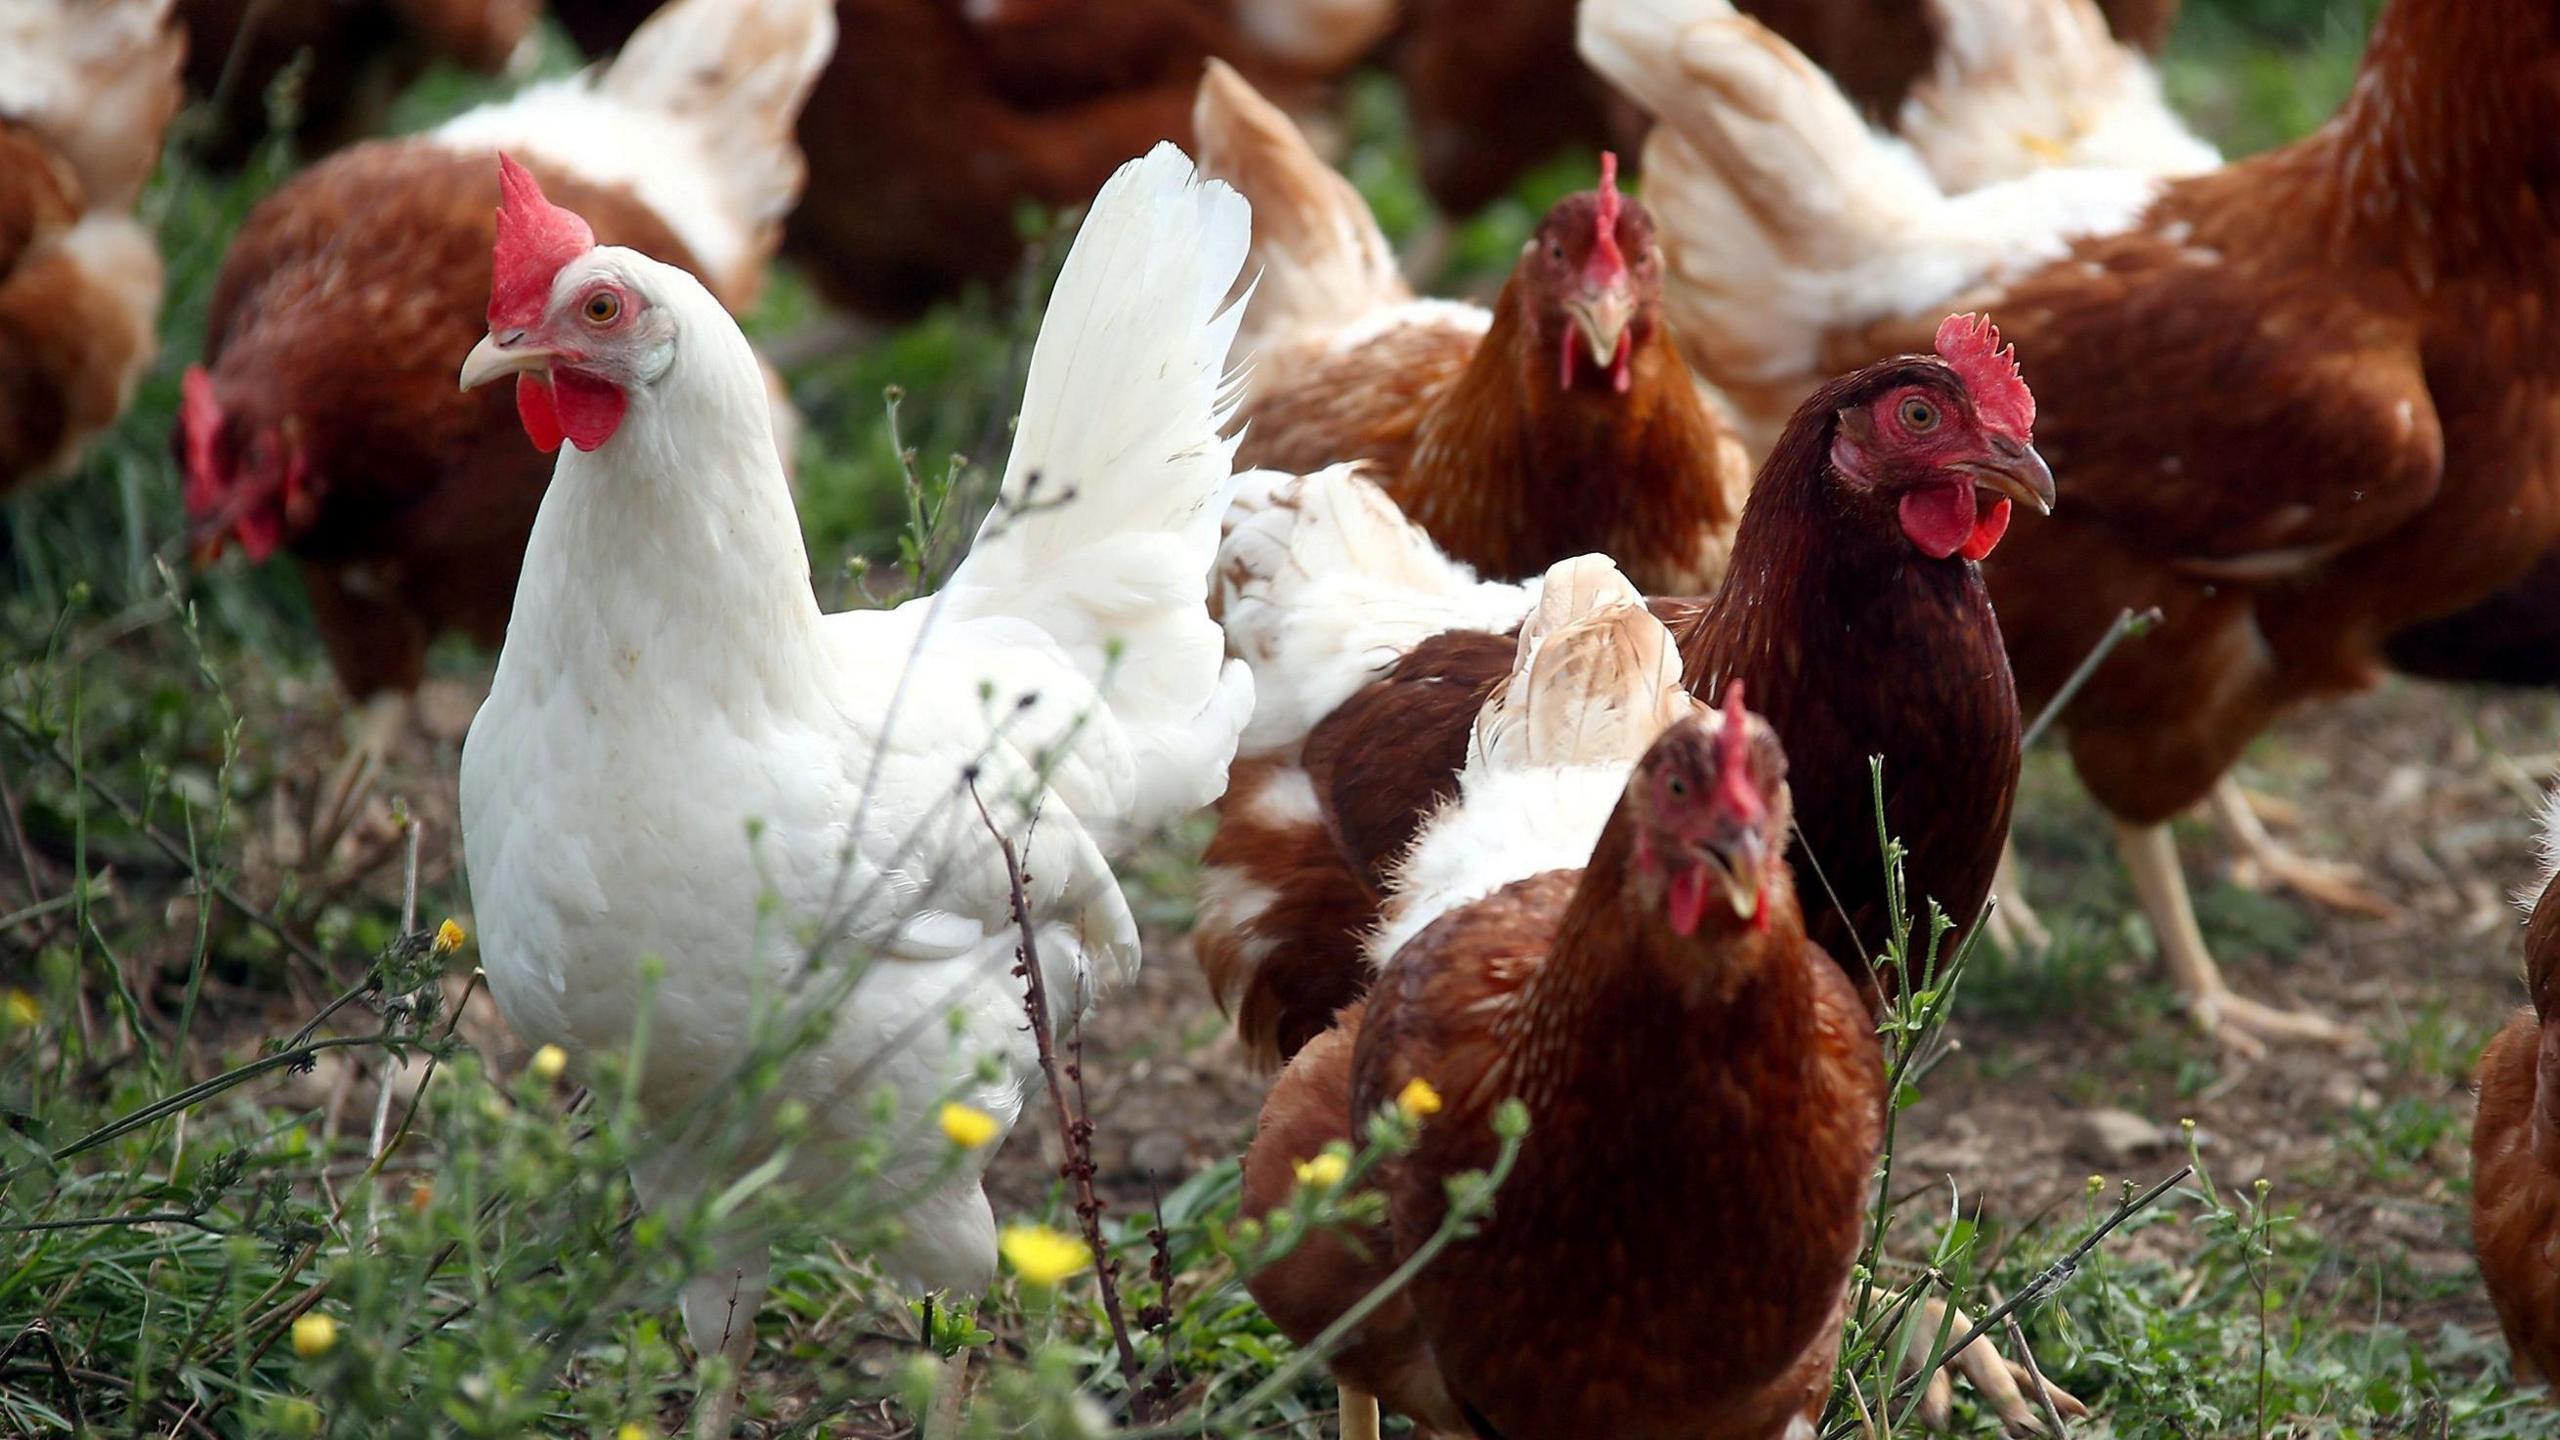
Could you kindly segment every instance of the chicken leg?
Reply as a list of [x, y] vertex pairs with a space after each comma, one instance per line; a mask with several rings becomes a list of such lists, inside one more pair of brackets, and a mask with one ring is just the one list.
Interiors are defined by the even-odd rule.
[[1379, 1440], [1382, 1422], [1379, 1402], [1375, 1396], [1346, 1386], [1339, 1388], [1339, 1440]]
[[2173, 837], [2167, 825], [2138, 826], [2119, 822], [2116, 827], [2117, 843], [2170, 978], [2188, 1002], [2191, 1016], [2206, 1032], [2245, 1058], [2263, 1055], [2267, 1041], [2313, 1041], [2336, 1044], [2348, 1041], [2354, 1032], [2314, 1012], [2284, 1010], [2236, 995], [2229, 987], [2202, 936], [2180, 866]]
[[2006, 954], [2016, 958], [2043, 955], [2052, 945], [2051, 933], [2027, 901], [2015, 851], [2014, 839], [2004, 840], [1992, 887], [1996, 900], [1987, 922], [1990, 940]]
[[2226, 775], [2217, 784], [2209, 801], [2214, 815], [2245, 855], [2233, 877], [2251, 889], [2284, 888], [2332, 908], [2387, 920], [2399, 918], [2399, 906], [2365, 888], [2361, 871], [2351, 864], [2311, 859], [2294, 852], [2271, 836], [2251, 800], [2232, 776]]
[[[1999, 1417], [2005, 1433], [2014, 1436], [2044, 1436], [2048, 1428], [2028, 1392], [2038, 1381], [2037, 1372], [1999, 1353], [1985, 1335], [1951, 1358], [1926, 1384], [1918, 1414], [1925, 1428], [1942, 1432], [1952, 1427], [1953, 1388], [1950, 1371], [1965, 1377], [1983, 1404]], [[1943, 1297], [1922, 1301], [1913, 1311], [1916, 1334], [1922, 1338], [1904, 1364], [1914, 1370], [1942, 1334], [1950, 1340], [1971, 1332], [1975, 1322]], [[2087, 1416], [2086, 1404], [2045, 1380], [2042, 1388], [2060, 1415], [2076, 1418]]]

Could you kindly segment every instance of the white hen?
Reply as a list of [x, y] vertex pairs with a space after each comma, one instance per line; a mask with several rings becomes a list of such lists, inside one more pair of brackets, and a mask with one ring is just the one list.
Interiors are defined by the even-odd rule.
[[[506, 176], [489, 335], [464, 366], [465, 385], [516, 374], [520, 405], [552, 410], [568, 439], [532, 534], [504, 652], [465, 749], [460, 786], [468, 866], [491, 989], [513, 1027], [580, 1060], [623, 1051], [647, 1016], [642, 1103], [656, 1149], [634, 1178], [653, 1207], [720, 1190], [758, 1159], [695, 1122], [737, 1083], [764, 1016], [795, 1001], [825, 1008], [827, 1033], [786, 1066], [780, 1092], [812, 1117], [783, 1174], [804, 1188], [844, 1183], [844, 1150], [867, 1136], [891, 1147], [881, 1184], [901, 1201], [902, 1240], [880, 1259], [895, 1279], [925, 1290], [981, 1291], [995, 1275], [995, 1229], [980, 1179], [991, 1145], [960, 1160], [923, 1116], [954, 1093], [1011, 1127], [1032, 1065], [1003, 861], [971, 798], [971, 781], [1021, 853], [1048, 982], [1063, 1026], [1139, 963], [1138, 930], [1104, 855], [1114, 839], [1196, 808], [1220, 792], [1252, 692], [1203, 605], [1231, 475], [1226, 358], [1238, 313], [1224, 302], [1247, 245], [1248, 206], [1168, 145], [1124, 167], [1099, 193], [1066, 262], [1035, 349], [1003, 494], [943, 591], [888, 612], [820, 613], [755, 358], [729, 315], [690, 274], [590, 240], [517, 169]], [[767, 1274], [762, 1235], [741, 1237], [682, 1297], [694, 1345], [743, 1359]], [[883, 1084], [896, 1092], [898, 1121], [875, 1131], [869, 1102]], [[827, 962], [813, 984], [801, 966], [814, 944]], [[642, 957], [663, 960], [663, 980], [643, 983]]]

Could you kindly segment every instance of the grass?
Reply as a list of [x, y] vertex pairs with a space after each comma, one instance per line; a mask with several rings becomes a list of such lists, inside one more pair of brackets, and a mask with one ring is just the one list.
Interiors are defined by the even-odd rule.
[[[814, 1193], [769, 1170], [699, 1204], [638, 1212], [627, 1173], [657, 1143], [635, 1124], [618, 1066], [577, 1092], [473, 1037], [471, 947], [439, 955], [432, 935], [468, 902], [451, 862], [451, 803], [425, 785], [410, 796], [427, 842], [411, 887], [397, 840], [368, 863], [287, 864], [270, 836], [337, 742], [338, 712], [298, 588], [283, 567], [183, 573], [168, 431], [226, 236], [290, 167], [273, 151], [233, 178], [193, 168], [182, 132], [145, 205], [171, 260], [164, 360], [79, 475], [0, 514], [0, 621], [14, 658], [0, 675], [0, 1114], [0, 1434], [663, 1435], [678, 1426], [703, 1375], [673, 1327], [674, 1289], [708, 1264], [711, 1220], [768, 1228], [782, 1240], [748, 1406], [775, 1434], [897, 1434], [923, 1408], [933, 1348], [982, 1352], [971, 1434], [1082, 1435], [1128, 1421], [1134, 1405], [1090, 1273], [1048, 1289], [1011, 1274], [975, 1312], [923, 1324], [869, 1258], [899, 1219], [877, 1152], [838, 1157], [852, 1180]], [[1900, 1296], [1944, 1286], [1979, 1316], [2010, 1295], [2049, 1373], [2098, 1407], [2115, 1436], [2560, 1434], [2475, 1329], [2426, 1318], [2474, 1284], [2346, 1244], [2295, 1193], [2330, 1176], [2227, 1185], [2222, 1138], [2195, 1135], [2192, 1176], [2074, 1260], [2126, 1194], [2119, 1174], [2046, 1214], [1992, 1215], [1937, 1176], [1889, 1164], [1830, 1430], [1861, 1411], [1908, 1430], [1893, 1354], [1950, 1339], [1895, 1330]], [[796, 478], [812, 553], [837, 604], [892, 594], [934, 548], [915, 536], [908, 473], [969, 484], [1000, 456], [1051, 243], [1015, 291], [975, 295], [876, 343], [795, 366], [788, 380], [809, 427]], [[2144, 943], [2085, 803], [2050, 754], [2033, 762], [2019, 822], [2062, 944], [2040, 967], [1981, 954], [1914, 994], [1894, 1031], [1907, 1117], [1941, 1106], [1966, 1063], [1996, 1087], [2049, 1083], [2027, 1055], [1992, 1052], [1936, 1069], [1951, 1014], [1977, 1038], [2056, 1012], [2133, 1039], [2130, 1063], [2183, 1103], [2216, 1083], [2158, 992], [2126, 983]], [[1242, 1294], [1240, 1275], [1310, 1228], [1361, 1213], [1355, 1178], [1304, 1196], [1284, 1227], [1241, 1226], [1232, 1159], [1189, 1175], [1151, 1207], [1122, 1192], [1104, 1223], [1147, 1378], [1169, 1372], [1177, 1398], [1159, 1427], [1225, 1435], [1330, 1433], [1332, 1393]], [[2234, 152], [2276, 143], [2325, 117], [2348, 82], [2370, 0], [2194, 0], [2167, 66], [2173, 94]], [[2464, 1081], [2485, 1026], [2438, 1007], [2386, 1035], [2386, 1061], [2433, 1088], [2354, 1107], [2331, 1162], [2354, 1182], [2410, 1188], [2420, 1222], [2457, 1225]], [[1399, 237], [1425, 220], [1392, 85], [1354, 88], [1349, 170]], [[1447, 285], [1480, 287], [1501, 273], [1542, 206], [1590, 173], [1569, 156], [1452, 237]], [[2284, 954], [2303, 940], [2295, 912], [2216, 883], [2201, 898], [2217, 943]], [[1196, 826], [1130, 870], [1141, 917], [1161, 936], [1188, 925]], [[708, 1130], [743, 1129], [794, 1045], [778, 1034], [754, 1054]], [[750, 326], [764, 338], [798, 335], [816, 318], [811, 292], [786, 270]], [[439, 74], [403, 98], [402, 124], [423, 125], [485, 94], [481, 83]], [[1070, 1187], [1054, 1182], [1002, 1218], [1075, 1228]], [[2109, 1104], [2106, 1077], [2061, 1081], [2059, 1104]], [[475, 678], [487, 660], [457, 646], [438, 653], [440, 673]], [[19, 832], [44, 865], [32, 882], [15, 869]], [[1960, 1407], [1959, 1429], [1991, 1434], [1991, 1419]], [[2175, 1168], [2167, 1155], [2138, 1163], [2146, 1183]]]

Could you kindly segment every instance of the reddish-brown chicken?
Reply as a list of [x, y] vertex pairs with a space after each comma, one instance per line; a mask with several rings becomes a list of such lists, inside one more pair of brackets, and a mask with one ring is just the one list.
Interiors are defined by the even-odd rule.
[[1254, 294], [1237, 346], [1248, 362], [1242, 463], [1304, 473], [1338, 461], [1365, 461], [1373, 477], [1449, 556], [1494, 579], [1523, 579], [1572, 554], [1608, 553], [1641, 588], [1661, 593], [1704, 593], [1719, 581], [1750, 472], [1740, 446], [1701, 393], [1660, 314], [1661, 258], [1645, 208], [1617, 192], [1613, 159], [1605, 156], [1599, 190], [1566, 196], [1543, 219], [1492, 309], [1413, 297], [1364, 201], [1309, 148], [1297, 127], [1230, 68], [1212, 62], [1194, 115], [1204, 170], [1234, 184], [1255, 206]]
[[[2026, 704], [2052, 698], [2122, 610], [2158, 606], [2166, 623], [2108, 660], [2063, 718], [2076, 771], [2111, 816], [2164, 960], [2201, 1024], [2242, 1049], [2276, 1038], [2337, 1038], [2338, 1026], [2235, 996], [2197, 929], [2167, 823], [2217, 789], [2248, 743], [2288, 709], [2370, 685], [2389, 637], [2476, 603], [2521, 575], [2560, 540], [2560, 64], [2560, 10], [2541, 0], [2391, 0], [2374, 31], [2356, 88], [2336, 120], [2295, 144], [2182, 180], [2052, 171], [1991, 197], [1934, 194], [1874, 141], [1823, 78], [1750, 23], [1703, 13], [1661, 24], [1667, 0], [1596, 0], [1583, 11], [1584, 51], [1660, 114], [1647, 180], [1673, 262], [1665, 301], [1709, 376], [1772, 410], [1837, 364], [1899, 348], [1949, 302], [1990, 306], [2026, 356], [2046, 406], [2041, 433], [2064, 481], [2060, 518], [1986, 567]], [[2371, 899], [2270, 845], [2256, 844], [2263, 868], [2309, 893], [2353, 905]]]
[[[1643, 116], [1589, 71], [1574, 53], [1575, 0], [1408, 0], [1401, 66], [1426, 189], [1444, 210], [1468, 215], [1507, 193], [1524, 173], [1568, 145], [1635, 147], [1647, 127]], [[1735, 6], [1792, 42], [1831, 73], [1868, 116], [1891, 119], [1917, 81], [1930, 72], [1942, 19], [1933, 6], [1970, 0], [1734, 0]], [[2164, 46], [2179, 0], [2099, 0], [2117, 36], [2154, 53]]]
[[[1869, 992], [1889, 920], [1868, 757], [1883, 757], [1884, 826], [1904, 844], [1911, 896], [1935, 898], [1964, 929], [1983, 904], [2007, 829], [2018, 770], [2019, 717], [1999, 632], [1976, 562], [2001, 540], [2013, 501], [2044, 509], [2052, 483], [2030, 442], [2035, 406], [1994, 334], [1958, 316], [1941, 329], [1940, 357], [1902, 356], [1832, 382], [1800, 409], [1751, 490], [1725, 584], [1711, 600], [1653, 602], [1681, 641], [1688, 687], [1703, 697], [1740, 678], [1796, 758], [1795, 870], [1806, 879], [1808, 931]], [[1283, 1057], [1325, 1027], [1367, 984], [1356, 941], [1417, 825], [1454, 787], [1473, 714], [1512, 660], [1506, 630], [1530, 603], [1525, 589], [1472, 582], [1379, 503], [1362, 506], [1358, 481], [1321, 474], [1245, 498], [1222, 554], [1221, 605], [1231, 647], [1256, 668], [1258, 710], [1214, 840], [1196, 944], [1213, 986], [1258, 1054]]]
[[[2547, 876], [2525, 933], [2525, 977], [2531, 1002], [2490, 1041], [2477, 1070], [2478, 1102], [2472, 1137], [2472, 1224], [2478, 1264], [2515, 1357], [2517, 1374], [2560, 1383], [2560, 877]], [[2559, 859], [2560, 807], [2545, 811], [2543, 840], [2546, 865]]]
[[[832, 35], [825, 0], [688, 0], [663, 12], [601, 76], [556, 82], [460, 117], [430, 135], [355, 147], [313, 167], [263, 202], [233, 239], [208, 317], [205, 365], [187, 374], [179, 439], [188, 509], [201, 554], [235, 541], [255, 561], [282, 547], [299, 561], [336, 674], [351, 697], [404, 696], [418, 684], [428, 644], [449, 629], [493, 645], [502, 637], [524, 545], [553, 461], [524, 445], [510, 396], [458, 392], [454, 367], [484, 329], [487, 258], [496, 229], [495, 148], [518, 154], [552, 196], [590, 218], [600, 238], [694, 270], [730, 305], [751, 301], [802, 175], [791, 124]], [[397, 707], [375, 710], [373, 732], [396, 719]]]
[[288, 68], [298, 66], [286, 116], [304, 152], [319, 153], [375, 133], [392, 100], [435, 59], [494, 75], [527, 52], [541, 12], [539, 0], [180, 0], [179, 12], [189, 38], [187, 81], [190, 91], [213, 102], [199, 151], [220, 163], [235, 163], [271, 131], [273, 87]]
[[162, 132], [179, 105], [182, 38], [168, 25], [168, 0], [96, 0], [89, 4], [18, 6], [0, 21], [0, 219], [0, 496], [69, 469], [85, 442], [117, 420], [154, 356], [163, 267], [155, 240], [131, 213], [136, 197], [158, 161]]
[[[843, 41], [803, 114], [801, 136], [811, 170], [807, 196], [789, 220], [788, 245], [835, 302], [874, 316], [903, 319], [979, 283], [1002, 282], [1022, 266], [1026, 208], [1081, 206], [1116, 167], [1163, 139], [1191, 147], [1190, 108], [1204, 61], [1222, 56], [1293, 96], [1362, 53], [1393, 16], [1383, 0], [1111, 0], [1104, 4], [1053, 0], [837, 0]], [[633, 19], [630, 0], [566, 0], [555, 7], [591, 51], [609, 45]]]
[[[1451, 1178], [1496, 1160], [1495, 1111], [1516, 1099], [1530, 1119], [1518, 1162], [1476, 1230], [1438, 1256], [1334, 1364], [1350, 1411], [1368, 1395], [1438, 1431], [1546, 1440], [1609, 1434], [1637, 1440], [1775, 1440], [1817, 1420], [1827, 1397], [1881, 1129], [1884, 1067], [1864, 1009], [1832, 960], [1806, 937], [1788, 865], [1786, 765], [1773, 730], [1745, 711], [1736, 685], [1721, 720], [1676, 723], [1627, 774], [1564, 746], [1566, 765], [1544, 769], [1498, 739], [1481, 740], [1458, 803], [1434, 818], [1412, 860], [1427, 895], [1407, 910], [1375, 993], [1280, 1075], [1244, 1169], [1248, 1214], [1284, 1203], [1300, 1165], [1391, 1103], [1421, 1117], [1418, 1143], [1374, 1172], [1388, 1212], [1360, 1252], [1331, 1239], [1295, 1252], [1250, 1281], [1275, 1319], [1303, 1343], [1442, 1226]], [[1582, 867], [1519, 871], [1544, 859], [1483, 840], [1556, 824], [1559, 793], [1623, 787]], [[1495, 711], [1527, 702], [1535, 734], [1539, 696], [1516, 677]], [[1576, 643], [1570, 627], [1545, 645]]]

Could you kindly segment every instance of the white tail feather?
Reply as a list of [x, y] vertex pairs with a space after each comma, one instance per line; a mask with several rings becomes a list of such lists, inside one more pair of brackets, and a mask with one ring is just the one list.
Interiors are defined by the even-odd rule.
[[2219, 151], [2193, 133], [2167, 105], [2157, 72], [2141, 52], [2117, 40], [2093, 0], [1933, 0], [1940, 46], [1933, 72], [1913, 87], [1896, 125], [1943, 189], [1955, 194], [2051, 168], [2070, 166], [2114, 167], [2165, 178], [2208, 171], [2221, 165]]
[[626, 186], [673, 230], [702, 268], [702, 278], [732, 309], [751, 303], [806, 174], [794, 134], [797, 118], [835, 46], [837, 23], [829, 0], [675, 0], [642, 24], [613, 62], [580, 75], [532, 87], [510, 100], [467, 112], [435, 131], [436, 140], [453, 148], [527, 150], [599, 184]]
[[1245, 666], [1225, 660], [1223, 638], [1204, 607], [1209, 573], [1230, 494], [1234, 440], [1220, 435], [1233, 411], [1233, 384], [1223, 367], [1241, 311], [1225, 299], [1245, 255], [1250, 207], [1225, 184], [1201, 179], [1179, 148], [1163, 143], [1113, 175], [1096, 198], [1067, 256], [1032, 353], [1015, 442], [998, 500], [945, 592], [956, 614], [1019, 616], [1052, 635], [1096, 687], [1138, 763], [1133, 825], [1149, 826], [1207, 803], [1221, 792], [1237, 736], [1252, 709], [1252, 680]]
[[1290, 757], [1317, 723], [1416, 644], [1445, 630], [1509, 630], [1530, 610], [1539, 586], [1479, 581], [1470, 569], [1444, 555], [1384, 492], [1347, 463], [1299, 477], [1269, 472], [1248, 472], [1227, 517], [1227, 534], [1219, 552], [1213, 605], [1226, 629], [1228, 648], [1254, 670], [1258, 702], [1241, 751], [1252, 757]]
[[1646, 196], [1666, 239], [1665, 303], [1695, 365], [1734, 397], [1754, 449], [1765, 449], [1797, 402], [1822, 378], [1824, 341], [1842, 331], [1945, 309], [1969, 293], [2058, 258], [2080, 236], [2117, 229], [2135, 219], [2157, 191], [2157, 181], [2126, 171], [2079, 169], [2046, 171], [1950, 199], [1907, 147], [1868, 128], [1830, 78], [1787, 43], [1720, 0], [1587, 0], [1580, 13], [1579, 46], [1591, 65], [1659, 121], [1646, 144]]

